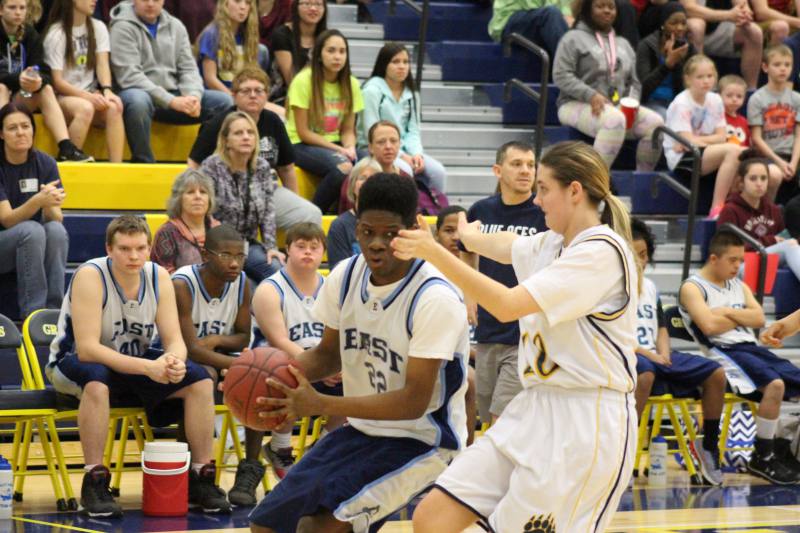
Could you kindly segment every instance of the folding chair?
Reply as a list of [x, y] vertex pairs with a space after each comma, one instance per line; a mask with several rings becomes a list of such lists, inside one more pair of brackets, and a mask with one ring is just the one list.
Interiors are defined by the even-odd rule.
[[[18, 483], [29, 475], [42, 475], [46, 473], [50, 478], [56, 500], [57, 509], [62, 512], [69, 508], [59, 476], [63, 479], [67, 476], [63, 457], [53, 453], [53, 449], [61, 450], [54, 417], [57, 412], [55, 394], [51, 391], [33, 389], [31, 373], [19, 330], [8, 317], [0, 314], [0, 351], [14, 350], [22, 376], [21, 390], [0, 390], [0, 423], [15, 424], [14, 437], [11, 460], [15, 477]], [[45, 459], [47, 468], [46, 472], [28, 469], [28, 453], [34, 427], [38, 435]], [[21, 484], [19, 491], [13, 495], [18, 502], [22, 500]], [[71, 501], [75, 501], [72, 493], [68, 491], [67, 496]], [[5, 364], [12, 364], [10, 360]]]
[[[125, 470], [124, 461], [129, 433], [132, 429], [140, 452], [143, 450], [145, 441], [153, 440], [153, 436], [142, 407], [138, 405], [130, 405], [112, 401], [110, 413], [109, 430], [104, 455], [104, 464], [110, 468], [113, 455], [115, 460], [111, 485], [111, 491], [118, 496], [122, 471]], [[39, 359], [39, 351], [50, 346], [57, 333], [58, 310], [44, 309], [36, 311], [29, 316], [23, 325], [24, 346], [32, 376], [33, 388], [37, 390], [47, 390], [41, 363], [48, 363]], [[58, 411], [55, 416], [56, 420], [77, 420], [78, 401], [74, 398], [56, 393], [56, 404]], [[117, 453], [113, 454], [117, 430], [121, 431]], [[64, 475], [65, 488], [71, 495], [72, 489], [68, 476]], [[63, 452], [59, 446], [58, 452], [64, 459]], [[82, 461], [82, 456], [71, 456], [70, 458], [79, 457]]]

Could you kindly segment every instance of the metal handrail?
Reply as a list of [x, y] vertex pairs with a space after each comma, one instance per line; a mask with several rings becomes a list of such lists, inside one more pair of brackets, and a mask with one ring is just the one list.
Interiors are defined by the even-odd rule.
[[[419, 34], [417, 46], [416, 71], [416, 91], [421, 90], [423, 65], [425, 56], [427, 33], [429, 18], [429, 0], [422, 0], [421, 5], [413, 0], [399, 0], [417, 14], [421, 18], [420, 23]], [[397, 0], [389, 0], [389, 14], [394, 15], [396, 11], [396, 4]]]
[[739, 236], [741, 239], [754, 248], [759, 255], [759, 271], [757, 283], [757, 288], [755, 296], [760, 305], [762, 305], [765, 289], [768, 253], [765, 247], [756, 239], [740, 228], [731, 223], [724, 223], [719, 229], [732, 232]]
[[668, 176], [659, 176], [660, 179], [687, 199], [689, 204], [688, 213], [688, 220], [685, 243], [683, 264], [682, 279], [688, 279], [689, 273], [697, 207], [700, 172], [702, 157], [699, 148], [666, 126], [658, 126], [652, 134], [652, 144], [657, 146], [660, 142], [660, 135], [667, 135], [687, 149], [693, 156], [692, 174], [689, 189]]
[[525, 95], [534, 100], [538, 104], [537, 123], [534, 139], [534, 151], [537, 163], [541, 154], [548, 97], [549, 57], [546, 51], [519, 33], [514, 32], [505, 37], [503, 44], [503, 53], [506, 58], [511, 57], [511, 47], [515, 44], [531, 52], [539, 57], [542, 67], [541, 78], [541, 88], [539, 93], [517, 78], [512, 78], [505, 82], [504, 89], [504, 102], [510, 102], [512, 89], [516, 88]]

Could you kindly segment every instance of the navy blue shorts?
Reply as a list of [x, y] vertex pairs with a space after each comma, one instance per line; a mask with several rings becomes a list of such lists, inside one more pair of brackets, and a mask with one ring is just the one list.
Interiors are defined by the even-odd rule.
[[671, 353], [671, 366], [656, 364], [644, 356], [637, 354], [637, 375], [646, 372], [651, 372], [655, 374], [655, 380], [652, 394], [663, 394], [670, 393], [677, 397], [691, 397], [708, 377], [721, 366], [716, 362], [701, 356], [675, 351]]
[[[447, 465], [435, 456], [437, 449], [415, 439], [369, 436], [350, 426], [344, 426], [330, 433], [308, 451], [302, 458], [248, 516], [251, 523], [272, 529], [279, 533], [295, 533], [300, 518], [328, 510], [343, 522], [349, 518], [343, 508], [354, 507], [364, 520], [368, 520], [370, 531], [376, 531], [387, 517], [432, 483]], [[390, 502], [399, 490], [408, 492], [409, 485], [413, 489], [395, 502]], [[431, 472], [431, 459], [441, 463]], [[425, 476], [416, 476], [426, 469]]]
[[[168, 426], [182, 419], [183, 413], [183, 401], [179, 399], [167, 399], [174, 393], [198, 381], [211, 378], [204, 367], [189, 360], [186, 361], [186, 375], [180, 383], [159, 384], [144, 375], [119, 373], [104, 365], [97, 363], [81, 362], [76, 355], [66, 355], [59, 360], [56, 365], [59, 372], [82, 390], [89, 382], [96, 381], [107, 385], [113, 399], [137, 399], [145, 409], [150, 425], [157, 427]], [[156, 350], [148, 350], [141, 357], [151, 359], [159, 357], [163, 352]], [[58, 378], [53, 382], [59, 392], [71, 393], [59, 387]]]
[[800, 396], [800, 369], [789, 361], [779, 357], [766, 348], [752, 343], [742, 343], [733, 345], [716, 347], [739, 365], [758, 388], [765, 386], [774, 380], [781, 379], [785, 385], [785, 391], [784, 398], [788, 400]]

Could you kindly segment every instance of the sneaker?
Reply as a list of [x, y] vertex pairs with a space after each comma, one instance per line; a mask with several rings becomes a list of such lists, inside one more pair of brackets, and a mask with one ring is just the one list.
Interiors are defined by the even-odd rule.
[[231, 507], [227, 500], [225, 491], [215, 484], [216, 468], [212, 462], [203, 466], [198, 474], [192, 467], [189, 473], [189, 507], [200, 507], [204, 513], [214, 514], [231, 513]]
[[110, 471], [104, 465], [97, 465], [84, 475], [81, 489], [80, 510], [83, 515], [93, 518], [116, 518], [122, 516], [122, 510], [118, 503], [115, 501], [109, 488], [111, 477]]
[[93, 157], [85, 153], [81, 150], [74, 146], [73, 146], [64, 150], [60, 150], [57, 157], [57, 161], [66, 162], [93, 162], [95, 161]]
[[790, 470], [796, 473], [800, 478], [800, 462], [791, 450], [791, 440], [780, 438], [776, 438], [774, 442], [774, 448], [775, 454], [780, 462]]
[[294, 464], [294, 458], [292, 454], [293, 450], [291, 447], [282, 448], [276, 451], [267, 443], [263, 448], [263, 452], [265, 457], [269, 462], [276, 477], [283, 480]]
[[752, 474], [767, 480], [774, 484], [783, 485], [794, 484], [798, 482], [798, 475], [789, 469], [779, 460], [777, 456], [773, 453], [766, 457], [763, 457], [754, 451], [747, 465], [747, 470]]
[[256, 504], [256, 490], [258, 485], [264, 477], [266, 467], [257, 460], [249, 460], [245, 459], [239, 462], [236, 473], [234, 485], [228, 492], [228, 499], [231, 505], [238, 506], [251, 506]]
[[722, 484], [722, 472], [719, 463], [719, 455], [705, 449], [702, 444], [702, 440], [698, 439], [693, 446], [695, 454], [698, 460], [700, 473], [707, 483], [714, 486], [718, 486]]

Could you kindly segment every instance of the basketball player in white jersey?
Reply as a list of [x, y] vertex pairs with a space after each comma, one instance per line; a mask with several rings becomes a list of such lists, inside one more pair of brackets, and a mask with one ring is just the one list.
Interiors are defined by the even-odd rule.
[[[464, 402], [466, 363], [469, 346], [466, 310], [453, 288], [436, 269], [422, 261], [400, 260], [392, 255], [390, 243], [400, 229], [414, 226], [418, 190], [413, 181], [399, 175], [379, 173], [365, 183], [359, 193], [356, 234], [362, 253], [338, 264], [323, 284], [312, 314], [326, 326], [319, 344], [295, 357], [307, 376], [295, 371], [299, 384], [295, 390], [270, 380], [288, 396], [284, 400], [260, 398], [259, 403], [280, 408], [275, 413], [296, 417], [323, 414], [347, 417], [350, 424], [333, 431], [316, 444], [250, 515], [252, 531], [287, 533], [299, 531], [350, 532], [376, 531], [385, 519], [432, 483], [466, 441]], [[342, 397], [320, 394], [309, 383], [341, 372], [344, 393]]]
[[[129, 214], [113, 219], [106, 231], [106, 256], [88, 261], [77, 270], [62, 306], [58, 324], [58, 334], [51, 344], [47, 375], [57, 391], [80, 399], [78, 427], [86, 468], [81, 491], [81, 504], [84, 513], [92, 517], [119, 517], [123, 513], [109, 490], [110, 473], [102, 463], [109, 422], [110, 398], [132, 397], [144, 404], [151, 425], [164, 426], [176, 422], [182, 414], [193, 462], [190, 474], [190, 502], [208, 512], [229, 512], [230, 508], [222, 490], [215, 486], [215, 470], [212, 461], [214, 401], [212, 381], [204, 368], [186, 359], [186, 348], [181, 336], [173, 287], [166, 269], [148, 261], [151, 239], [148, 224], [142, 219]], [[160, 334], [164, 353], [150, 348], [157, 330]]]
[[777, 484], [793, 484], [800, 481], [800, 471], [775, 453], [774, 444], [782, 400], [800, 398], [800, 369], [787, 360], [778, 357], [767, 349], [756, 344], [756, 339], [750, 328], [762, 328], [765, 323], [764, 313], [748, 286], [736, 277], [744, 258], [745, 244], [735, 233], [721, 229], [711, 238], [708, 260], [701, 269], [683, 282], [680, 291], [680, 310], [686, 326], [698, 342], [730, 359], [752, 382], [758, 393], [754, 393], [759, 402], [756, 424], [755, 450], [747, 465], [749, 472]]
[[[325, 234], [319, 225], [311, 223], [300, 223], [290, 227], [286, 234], [286, 247], [287, 259], [285, 267], [262, 282], [256, 290], [253, 300], [253, 322], [251, 340], [251, 347], [268, 345], [278, 348], [292, 356], [296, 356], [319, 343], [325, 325], [312, 317], [311, 311], [324, 279], [318, 272], [326, 246]], [[290, 439], [293, 425], [291, 421], [282, 427], [272, 431], [272, 439], [264, 448], [264, 453], [277, 477], [282, 480], [294, 464], [293, 450]], [[342, 396], [341, 377], [335, 376], [313, 384], [320, 393]], [[346, 420], [342, 417], [328, 417], [324, 432], [331, 431], [342, 425]]]
[[511, 289], [470, 268], [432, 240], [427, 230], [402, 231], [392, 244], [400, 258], [419, 257], [429, 261], [500, 321], [520, 320], [519, 375], [523, 388], [487, 433], [455, 459], [416, 509], [413, 519], [414, 531], [426, 533], [460, 532], [476, 521], [495, 532], [550, 531], [603, 531], [616, 509], [632, 472], [637, 430], [633, 392], [635, 384], [636, 312], [639, 274], [630, 247], [629, 214], [620, 200], [611, 194], [609, 169], [595, 150], [582, 142], [556, 143], [543, 157], [538, 168], [536, 203], [543, 210], [549, 231], [523, 237], [509, 232], [481, 234], [479, 221], [468, 224], [460, 214], [459, 237], [467, 250], [512, 266], [521, 284]]
[[[250, 289], [246, 276], [242, 271], [246, 253], [246, 243], [236, 229], [225, 223], [208, 230], [203, 248], [201, 252], [203, 263], [181, 267], [172, 276], [176, 297], [182, 336], [186, 342], [189, 359], [205, 367], [215, 382], [219, 379], [219, 371], [230, 366], [238, 353], [246, 347], [250, 337]], [[246, 457], [238, 465], [234, 484], [228, 494], [229, 503], [239, 506], [256, 504], [255, 491], [266, 470], [259, 459], [261, 441], [259, 437], [249, 438], [246, 430]]]

